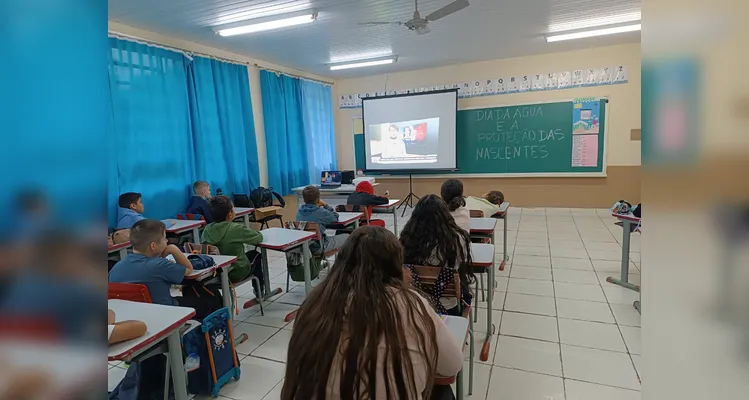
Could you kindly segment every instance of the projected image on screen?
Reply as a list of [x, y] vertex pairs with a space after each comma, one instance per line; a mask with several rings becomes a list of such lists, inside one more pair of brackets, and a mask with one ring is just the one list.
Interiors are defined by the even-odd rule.
[[439, 147], [439, 118], [425, 119], [384, 123], [369, 126], [370, 135], [371, 163], [409, 163], [413, 164], [426, 163], [433, 163], [437, 161], [437, 155]]

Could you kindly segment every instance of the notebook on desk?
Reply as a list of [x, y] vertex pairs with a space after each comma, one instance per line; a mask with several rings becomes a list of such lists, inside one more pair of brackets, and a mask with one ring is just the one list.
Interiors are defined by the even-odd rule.
[[332, 189], [340, 187], [342, 183], [342, 173], [339, 171], [323, 171], [321, 174], [321, 182], [320, 187], [326, 189]]

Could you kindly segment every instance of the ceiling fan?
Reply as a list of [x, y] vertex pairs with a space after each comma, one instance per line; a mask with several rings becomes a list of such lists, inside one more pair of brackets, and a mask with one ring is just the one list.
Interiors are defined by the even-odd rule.
[[418, 8], [418, 0], [415, 0], [415, 10], [412, 19], [404, 22], [370, 22], [360, 23], [360, 25], [405, 25], [410, 30], [415, 32], [420, 35], [431, 32], [427, 24], [431, 21], [435, 21], [452, 14], [465, 8], [470, 5], [468, 0], [457, 0], [435, 11], [423, 18], [421, 18]]

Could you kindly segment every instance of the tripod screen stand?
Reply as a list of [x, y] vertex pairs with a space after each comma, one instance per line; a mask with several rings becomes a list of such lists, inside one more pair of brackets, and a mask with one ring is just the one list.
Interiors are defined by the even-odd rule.
[[414, 207], [414, 203], [419, 201], [421, 199], [413, 193], [412, 175], [409, 173], [409, 193], [403, 201], [398, 207], [399, 208], [403, 207], [402, 218], [405, 214], [405, 212], [408, 207], [412, 208]]

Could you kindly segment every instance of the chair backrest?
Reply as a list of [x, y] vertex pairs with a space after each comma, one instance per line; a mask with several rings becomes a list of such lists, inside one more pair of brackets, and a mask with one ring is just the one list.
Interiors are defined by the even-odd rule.
[[177, 219], [180, 220], [205, 220], [204, 216], [200, 214], [184, 213], [178, 213], [177, 215]]
[[115, 283], [108, 283], [108, 299], [118, 299], [138, 302], [153, 303], [147, 287], [143, 284]]
[[320, 229], [319, 224], [315, 222], [301, 221], [286, 221], [286, 228], [288, 229], [301, 230], [311, 232], [315, 232], [317, 237], [314, 239], [322, 243], [322, 235]]
[[370, 221], [371, 206], [354, 205], [336, 205], [336, 212], [360, 212], [363, 214], [360, 220], [365, 221], [368, 225]]
[[[419, 266], [413, 265], [413, 271], [418, 277], [421, 283], [425, 288], [430, 289], [434, 286], [441, 271], [442, 267], [424, 266]], [[452, 279], [445, 288], [443, 293], [443, 297], [456, 297], [459, 303], [460, 303], [462, 299], [461, 289], [459, 284], [460, 280], [458, 272], [456, 270]], [[410, 271], [404, 267], [404, 276], [410, 276]]]
[[183, 245], [184, 252], [190, 254], [201, 254], [216, 255], [220, 255], [219, 249], [215, 246], [207, 244], [198, 244], [187, 242]]
[[469, 214], [470, 218], [481, 218], [485, 217], [483, 211], [479, 210], [469, 210]]

